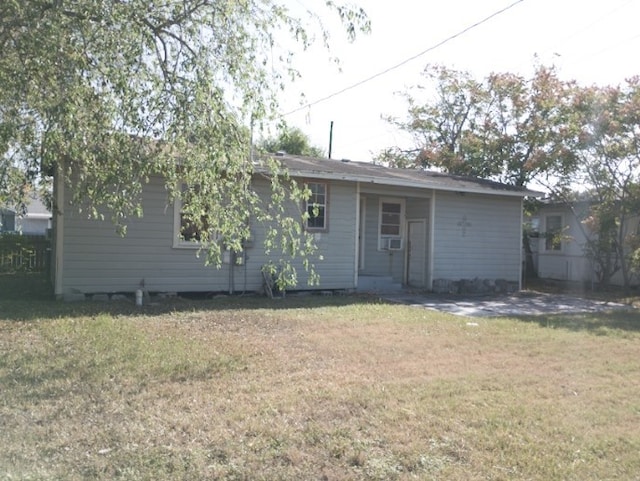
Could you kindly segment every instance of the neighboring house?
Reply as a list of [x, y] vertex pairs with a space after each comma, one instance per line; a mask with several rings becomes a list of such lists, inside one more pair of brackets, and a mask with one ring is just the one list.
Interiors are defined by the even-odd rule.
[[[533, 220], [540, 235], [530, 241], [537, 244], [536, 263], [538, 277], [544, 279], [591, 283], [599, 281], [594, 264], [585, 256], [585, 249], [587, 241], [592, 234], [582, 221], [589, 215], [590, 202], [582, 201], [571, 205], [561, 202], [545, 202], [538, 210]], [[623, 285], [622, 273], [618, 272], [611, 278], [610, 283], [616, 285]], [[630, 228], [637, 228], [637, 221], [628, 223]]]
[[564, 203], [549, 202], [541, 206], [534, 218], [534, 222], [539, 235], [530, 242], [535, 245], [534, 250], [537, 254], [537, 273], [539, 278], [572, 281], [590, 281], [592, 277], [592, 269], [589, 261], [585, 258], [584, 249], [586, 238], [580, 226], [580, 222], [569, 206]]
[[[313, 289], [330, 290], [381, 289], [403, 286], [444, 292], [479, 289], [519, 289], [521, 280], [522, 252], [522, 198], [534, 192], [489, 181], [418, 170], [392, 169], [371, 164], [283, 155], [278, 157], [296, 179], [308, 184], [321, 213], [305, 227], [314, 234], [321, 260], [315, 262], [321, 283]], [[248, 243], [239, 263], [225, 263], [221, 269], [205, 266], [203, 258], [198, 258], [192, 244], [181, 242], [179, 234], [181, 228], [180, 203], [171, 206], [161, 178], [151, 178], [143, 190], [144, 218], [131, 220], [125, 237], [118, 236], [111, 222], [88, 219], [66, 203], [69, 194], [56, 182], [56, 215], [54, 221], [54, 280], [56, 296], [62, 297], [93, 293], [133, 292], [142, 285], [150, 292], [247, 292], [261, 290], [263, 283], [261, 267], [269, 261], [262, 246], [266, 228], [252, 224], [252, 241]], [[269, 187], [266, 181], [256, 178], [256, 189], [266, 192]], [[300, 270], [298, 289], [308, 289], [305, 274]]]
[[52, 219], [52, 214], [43, 203], [41, 200], [35, 197], [30, 197], [26, 206], [26, 212], [22, 213], [16, 212], [16, 209], [8, 208], [0, 208], [0, 232], [15, 232], [27, 235], [45, 236], [51, 227]]

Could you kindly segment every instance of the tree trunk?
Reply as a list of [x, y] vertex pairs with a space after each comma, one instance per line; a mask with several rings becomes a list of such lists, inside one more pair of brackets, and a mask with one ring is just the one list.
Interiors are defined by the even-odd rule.
[[533, 257], [533, 253], [531, 247], [529, 235], [523, 230], [523, 245], [525, 252], [525, 279], [533, 279], [537, 278], [537, 274], [534, 263]]
[[620, 224], [618, 230], [617, 248], [623, 280], [623, 286], [626, 291], [629, 287], [629, 277], [628, 260], [625, 251], [625, 241], [626, 217], [623, 212], [620, 217]]

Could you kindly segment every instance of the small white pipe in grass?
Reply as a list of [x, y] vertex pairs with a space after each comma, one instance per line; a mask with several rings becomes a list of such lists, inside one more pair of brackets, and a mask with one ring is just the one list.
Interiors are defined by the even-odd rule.
[[135, 293], [135, 299], [136, 306], [142, 306], [143, 302], [143, 293], [142, 289], [137, 289]]

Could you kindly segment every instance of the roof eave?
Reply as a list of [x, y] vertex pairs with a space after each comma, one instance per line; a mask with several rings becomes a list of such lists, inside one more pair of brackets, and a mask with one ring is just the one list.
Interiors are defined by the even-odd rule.
[[381, 178], [366, 176], [358, 176], [325, 172], [297, 170], [289, 169], [290, 175], [294, 177], [309, 177], [327, 180], [338, 180], [401, 187], [409, 187], [421, 189], [428, 189], [452, 192], [459, 192], [481, 194], [487, 194], [518, 197], [539, 197], [544, 195], [543, 193], [530, 190], [515, 191], [486, 188], [475, 188], [467, 186], [445, 186], [429, 182], [415, 182], [398, 179], [388, 178]]

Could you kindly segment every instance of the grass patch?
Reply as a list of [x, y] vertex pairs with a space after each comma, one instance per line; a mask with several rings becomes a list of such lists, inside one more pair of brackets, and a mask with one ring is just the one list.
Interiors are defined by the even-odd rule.
[[144, 384], [148, 382], [167, 382], [187, 380], [208, 379], [212, 376], [232, 370], [236, 367], [233, 356], [214, 350], [197, 338], [173, 338], [151, 330], [135, 320], [103, 314], [90, 318], [63, 318], [44, 324], [37, 330], [38, 336], [29, 340], [32, 344], [29, 354], [25, 356], [24, 352], [12, 351], [0, 364], [4, 368], [8, 370], [10, 366], [20, 366], [20, 369], [11, 369], [6, 381], [18, 385], [30, 387], [46, 385], [48, 390], [59, 388], [62, 394], [71, 386], [78, 385], [89, 386], [96, 385], [101, 386], [117, 379], [126, 384]]
[[357, 297], [311, 298], [282, 300], [234, 299], [195, 302], [178, 300], [140, 309], [125, 303], [121, 305], [0, 302], [0, 426], [0, 479], [115, 479], [336, 480], [487, 479], [568, 480], [635, 479], [640, 471], [638, 423], [640, 419], [640, 360], [637, 349], [640, 337], [634, 313], [615, 313], [519, 319], [481, 319], [471, 327], [464, 318]]

